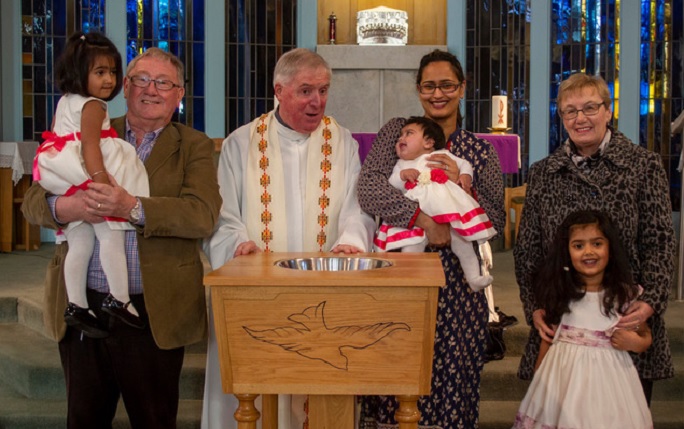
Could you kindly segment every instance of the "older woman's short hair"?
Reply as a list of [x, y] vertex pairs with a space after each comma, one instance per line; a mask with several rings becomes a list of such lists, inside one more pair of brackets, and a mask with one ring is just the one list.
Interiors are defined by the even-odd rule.
[[304, 69], [316, 69], [322, 67], [326, 69], [329, 77], [333, 74], [328, 63], [318, 54], [306, 48], [296, 48], [282, 55], [275, 66], [273, 84], [287, 85], [297, 73]]
[[557, 103], [560, 107], [564, 98], [570, 94], [578, 92], [585, 88], [593, 88], [601, 98], [607, 107], [610, 107], [612, 101], [610, 92], [606, 83], [602, 77], [593, 75], [588, 75], [584, 73], [575, 73], [560, 83], [557, 99]]
[[164, 61], [168, 61], [176, 68], [178, 76], [178, 85], [184, 86], [185, 82], [184, 69], [184, 65], [177, 56], [160, 48], [155, 47], [151, 47], [146, 49], [143, 53], [138, 55], [128, 64], [126, 74], [129, 75], [134, 68], [138, 61], [146, 57], [158, 59]]

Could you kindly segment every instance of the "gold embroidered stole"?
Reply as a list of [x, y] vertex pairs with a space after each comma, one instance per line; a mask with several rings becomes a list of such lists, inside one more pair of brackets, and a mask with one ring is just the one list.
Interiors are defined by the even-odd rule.
[[[281, 154], [277, 120], [273, 111], [252, 122], [246, 169], [246, 209], [244, 217], [248, 235], [259, 247], [266, 251], [287, 251], [287, 233], [288, 223], [285, 200], [289, 197], [283, 183], [284, 172]], [[324, 117], [319, 126], [307, 139], [308, 150], [307, 154], [306, 195], [304, 205], [304, 228], [303, 251], [327, 251], [337, 238], [339, 215], [344, 201], [345, 191], [345, 155], [338, 125], [332, 118]]]

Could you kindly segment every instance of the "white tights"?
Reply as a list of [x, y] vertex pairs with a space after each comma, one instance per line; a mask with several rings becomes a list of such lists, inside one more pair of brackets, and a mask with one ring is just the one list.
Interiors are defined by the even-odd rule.
[[[68, 252], [65, 259], [65, 278], [67, 294], [69, 301], [83, 308], [88, 308], [86, 293], [87, 276], [89, 264], [93, 252], [96, 236], [100, 244], [100, 260], [109, 285], [110, 293], [118, 300], [127, 304], [130, 300], [128, 284], [128, 272], [124, 247], [125, 230], [112, 230], [106, 222], [94, 224], [84, 222], [69, 230], [66, 236], [69, 246]], [[137, 316], [137, 312], [131, 304], [127, 309], [133, 314]]]
[[[465, 240], [463, 237], [452, 230], [451, 233], [451, 248], [453, 252], [458, 258], [461, 264], [465, 278], [472, 290], [477, 292], [485, 288], [493, 282], [493, 277], [489, 275], [482, 275], [481, 270], [480, 261], [474, 247], [474, 242]], [[426, 241], [418, 244], [404, 246], [401, 252], [423, 252], [426, 246]]]

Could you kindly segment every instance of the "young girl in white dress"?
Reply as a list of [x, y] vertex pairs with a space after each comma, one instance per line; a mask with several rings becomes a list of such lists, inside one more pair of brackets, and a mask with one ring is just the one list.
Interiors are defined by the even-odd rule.
[[[399, 158], [389, 179], [392, 185], [403, 192], [406, 197], [419, 203], [421, 211], [430, 216], [436, 223], [451, 223], [451, 249], [460, 261], [466, 279], [472, 291], [480, 291], [493, 282], [492, 276], [481, 273], [481, 263], [473, 243], [483, 244], [497, 233], [487, 215], [474, 198], [456, 183], [451, 182], [443, 170], [429, 168], [427, 157], [436, 153], [443, 153], [455, 161], [459, 171], [459, 183], [472, 183], [473, 168], [466, 160], [457, 157], [444, 148], [446, 143], [442, 128], [434, 121], [425, 117], [410, 117], [405, 123], [400, 137], [396, 144], [396, 151]], [[378, 229], [375, 239], [375, 247], [377, 251], [386, 251], [400, 249], [404, 252], [423, 252], [427, 244], [427, 238], [421, 228], [406, 229], [382, 223]]]
[[595, 211], [580, 211], [569, 215], [559, 227], [553, 247], [535, 277], [534, 285], [536, 308], [543, 310], [544, 321], [556, 330], [552, 344], [542, 341], [536, 372], [517, 414], [514, 428], [633, 429], [651, 429], [653, 424], [637, 371], [628, 352], [641, 353], [651, 345], [651, 333], [646, 323], [633, 330], [615, 329], [622, 311], [640, 295], [640, 288], [633, 283], [629, 264], [617, 231], [604, 213]]
[[[34, 164], [34, 178], [49, 192], [56, 195], [69, 195], [88, 188], [90, 181], [112, 185], [111, 177], [131, 194], [137, 196], [149, 196], [149, 184], [144, 166], [138, 157], [134, 146], [118, 137], [110, 125], [106, 102], [114, 98], [122, 88], [123, 76], [121, 55], [111, 41], [100, 33], [78, 33], [71, 35], [55, 67], [56, 85], [62, 94], [56, 109], [52, 131], [42, 134], [46, 141], [39, 147]], [[135, 228], [125, 219], [106, 218], [105, 222], [91, 224], [86, 222], [72, 222], [58, 233], [58, 240], [66, 238], [69, 248], [65, 261], [65, 281], [69, 303], [65, 311], [65, 320], [68, 325], [81, 330], [89, 337], [102, 338], [108, 335], [87, 305], [86, 290], [88, 268], [97, 236], [100, 246], [100, 260], [111, 293], [102, 304], [104, 311], [132, 326], [140, 328], [144, 327], [137, 311], [130, 302], [128, 287], [128, 272], [124, 247], [124, 232]]]

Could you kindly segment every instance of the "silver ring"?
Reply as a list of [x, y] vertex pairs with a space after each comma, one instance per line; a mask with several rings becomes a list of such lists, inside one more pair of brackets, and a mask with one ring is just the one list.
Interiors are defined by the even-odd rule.
[[449, 168], [447, 164], [444, 164], [444, 170], [447, 171], [448, 171]]
[[98, 203], [97, 208], [98, 209], [102, 208], [101, 207], [101, 203]]

